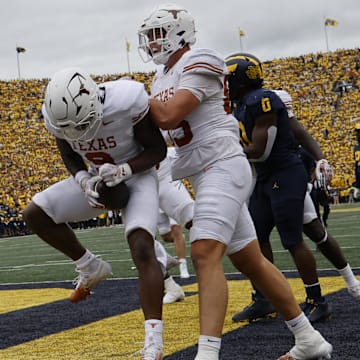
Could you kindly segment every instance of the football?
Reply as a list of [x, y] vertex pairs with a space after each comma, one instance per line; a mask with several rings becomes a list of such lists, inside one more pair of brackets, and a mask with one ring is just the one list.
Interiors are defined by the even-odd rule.
[[106, 209], [113, 210], [118, 210], [123, 208], [127, 205], [129, 198], [130, 194], [129, 189], [125, 182], [121, 182], [117, 185], [113, 187], [109, 187], [101, 180], [96, 184], [95, 189], [99, 194], [99, 198], [97, 200], [104, 205]]

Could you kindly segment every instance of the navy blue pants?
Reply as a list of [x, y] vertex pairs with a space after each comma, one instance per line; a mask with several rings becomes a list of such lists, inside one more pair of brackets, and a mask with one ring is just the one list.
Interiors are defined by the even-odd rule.
[[270, 234], [275, 226], [278, 230], [282, 244], [285, 249], [289, 249], [304, 240], [302, 235], [303, 227], [304, 198], [307, 187], [307, 182], [308, 176], [302, 164], [293, 167], [280, 170], [264, 180], [258, 181], [250, 200], [249, 206], [250, 212], [255, 224], [258, 238], [260, 243], [270, 241]]

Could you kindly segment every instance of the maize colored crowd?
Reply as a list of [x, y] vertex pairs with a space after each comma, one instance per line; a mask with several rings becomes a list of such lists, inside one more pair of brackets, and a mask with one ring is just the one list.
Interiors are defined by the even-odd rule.
[[[281, 88], [288, 91], [292, 97], [295, 114], [305, 127], [319, 142], [327, 159], [334, 169], [334, 177], [331, 184], [337, 199], [344, 202], [349, 200], [349, 189], [354, 181], [354, 163], [352, 150], [355, 143], [354, 125], [359, 122], [360, 96], [360, 49], [342, 49], [334, 52], [310, 54], [297, 57], [282, 58], [264, 62], [265, 87], [275, 89]], [[41, 109], [45, 90], [49, 79], [0, 81], [0, 120], [1, 124], [0, 143], [1, 172], [0, 199], [0, 223], [6, 223], [12, 218], [21, 218], [21, 211], [35, 193], [68, 176], [56, 147], [54, 139], [44, 127]], [[154, 73], [131, 73], [135, 80], [143, 82], [148, 90]], [[109, 75], [93, 76], [97, 82], [114, 80], [128, 74], [113, 74]]]

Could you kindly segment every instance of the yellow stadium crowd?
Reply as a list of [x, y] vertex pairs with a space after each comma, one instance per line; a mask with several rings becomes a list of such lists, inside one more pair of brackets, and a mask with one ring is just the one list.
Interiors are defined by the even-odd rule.
[[[352, 150], [355, 143], [354, 124], [359, 121], [360, 97], [360, 49], [345, 49], [333, 52], [310, 54], [298, 57], [282, 58], [264, 62], [265, 86], [272, 89], [284, 88], [292, 95], [295, 114], [305, 127], [319, 142], [334, 170], [332, 186], [340, 195], [340, 199], [346, 199], [349, 195], [349, 188], [354, 180], [354, 164]], [[68, 176], [55, 145], [54, 139], [44, 127], [41, 110], [44, 93], [48, 79], [0, 81], [0, 119], [1, 125], [0, 142], [1, 172], [0, 203], [0, 214], [4, 220], [4, 209], [14, 209], [14, 214], [21, 211], [35, 193]], [[144, 83], [148, 90], [153, 73], [132, 73], [134, 79]], [[127, 74], [114, 74], [110, 75], [94, 76], [97, 82], [117, 79]]]

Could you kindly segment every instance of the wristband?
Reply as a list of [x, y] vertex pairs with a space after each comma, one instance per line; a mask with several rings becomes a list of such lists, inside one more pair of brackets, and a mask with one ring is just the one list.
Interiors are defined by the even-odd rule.
[[118, 169], [119, 167], [121, 173], [121, 177], [125, 180], [131, 177], [133, 173], [132, 174], [132, 170], [129, 164], [128, 163], [124, 163], [118, 166]]

